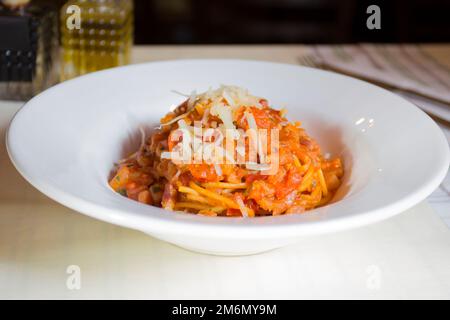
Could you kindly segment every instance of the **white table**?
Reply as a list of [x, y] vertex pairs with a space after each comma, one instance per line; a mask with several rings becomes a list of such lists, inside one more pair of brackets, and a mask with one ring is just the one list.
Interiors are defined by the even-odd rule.
[[[42, 195], [23, 180], [10, 163], [5, 151], [4, 136], [7, 124], [21, 104], [0, 101], [0, 298], [170, 298], [217, 299], [244, 298], [254, 299], [273, 298], [301, 299], [306, 298], [450, 298], [450, 230], [425, 202], [389, 220], [351, 231], [304, 239], [301, 243], [260, 255], [229, 258], [202, 255], [183, 250], [140, 233], [97, 221], [65, 208]], [[224, 47], [145, 47], [135, 49], [135, 61], [195, 57], [216, 57], [251, 58], [295, 63], [305, 46], [288, 46], [246, 47], [228, 46]], [[433, 54], [450, 57], [450, 47], [429, 47]]]

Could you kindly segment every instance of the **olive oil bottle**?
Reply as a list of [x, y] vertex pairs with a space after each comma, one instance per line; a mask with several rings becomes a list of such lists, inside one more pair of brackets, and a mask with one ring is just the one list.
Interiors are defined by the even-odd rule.
[[133, 42], [133, 5], [132, 0], [69, 0], [62, 8], [60, 13], [61, 55], [61, 81], [91, 72], [122, 65], [129, 63], [131, 47]]

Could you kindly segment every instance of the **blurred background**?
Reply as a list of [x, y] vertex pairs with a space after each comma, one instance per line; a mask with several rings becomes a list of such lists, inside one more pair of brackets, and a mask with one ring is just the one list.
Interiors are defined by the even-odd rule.
[[[132, 45], [237, 44], [311, 44], [310, 49], [317, 48], [316, 44], [366, 44], [362, 51], [369, 51], [370, 56], [385, 57], [387, 70], [392, 71], [393, 53], [397, 56], [396, 68], [404, 62], [406, 49], [398, 45], [409, 43], [450, 43], [450, 0], [393, 0], [389, 1], [369, 0], [132, 0], [32, 0], [0, 0], [0, 98], [26, 100], [57, 82], [67, 80], [87, 73], [131, 63]], [[325, 67], [324, 57], [331, 52], [321, 52], [303, 57], [298, 63], [314, 67]], [[369, 29], [367, 24], [374, 12], [367, 9], [372, 5], [377, 5], [380, 12], [381, 28]], [[332, 60], [343, 56], [341, 47], [334, 46]], [[378, 43], [397, 45], [396, 50], [386, 46], [366, 47]], [[414, 61], [423, 58], [423, 53], [416, 49]], [[355, 60], [368, 58], [353, 53], [347, 53]], [[361, 65], [352, 67], [361, 70]], [[342, 66], [334, 67], [342, 71]]]
[[[134, 0], [135, 12], [135, 44], [221, 44], [304, 43], [406, 42], [450, 42], [450, 0], [402, 0], [380, 1], [348, 0], [179, 0]], [[381, 30], [370, 30], [366, 29], [367, 7], [372, 4], [380, 5], [382, 26]], [[37, 0], [61, 6], [66, 0]]]

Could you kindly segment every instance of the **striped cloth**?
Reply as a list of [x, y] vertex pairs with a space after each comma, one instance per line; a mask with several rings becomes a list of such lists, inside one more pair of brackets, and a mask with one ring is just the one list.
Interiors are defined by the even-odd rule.
[[370, 81], [389, 88], [406, 96], [415, 103], [423, 105], [424, 110], [450, 123], [450, 69], [428, 54], [416, 45], [385, 45], [363, 44], [361, 45], [329, 46], [316, 46], [312, 51], [315, 61], [322, 66], [326, 68]]
[[[418, 106], [435, 118], [445, 134], [450, 145], [450, 69], [428, 54], [416, 45], [384, 45], [362, 44], [360, 45], [328, 46], [324, 45], [314, 47], [311, 52], [311, 57], [315, 64], [328, 69], [363, 79], [385, 87], [402, 96]], [[440, 187], [427, 199], [430, 204], [450, 228], [450, 171]]]

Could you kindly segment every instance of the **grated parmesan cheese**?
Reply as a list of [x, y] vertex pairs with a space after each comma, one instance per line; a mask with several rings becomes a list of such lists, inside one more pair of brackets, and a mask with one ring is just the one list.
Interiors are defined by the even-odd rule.
[[219, 165], [215, 163], [214, 164], [214, 168], [216, 172], [216, 173], [218, 176], [222, 176], [222, 171], [220, 165]]
[[242, 214], [244, 218], [248, 218], [249, 216], [247, 208], [243, 202], [242, 198], [238, 197], [236, 197], [236, 203], [237, 203]]

